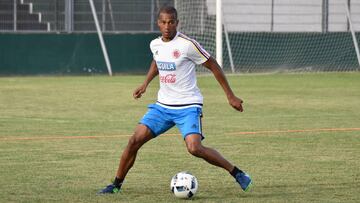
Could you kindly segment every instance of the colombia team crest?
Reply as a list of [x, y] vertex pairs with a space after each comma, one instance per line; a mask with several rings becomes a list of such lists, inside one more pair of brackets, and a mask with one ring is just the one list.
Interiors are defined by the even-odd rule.
[[178, 59], [179, 58], [181, 54], [179, 50], [175, 49], [173, 52], [173, 58]]

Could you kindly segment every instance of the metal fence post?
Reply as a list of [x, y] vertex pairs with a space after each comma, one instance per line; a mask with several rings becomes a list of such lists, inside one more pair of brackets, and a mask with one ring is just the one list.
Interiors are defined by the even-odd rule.
[[[351, 1], [349, 0], [347, 0], [347, 6], [349, 10], [349, 11], [351, 15]], [[348, 18], [347, 21], [347, 31], [350, 31], [350, 23]]]
[[102, 20], [102, 31], [105, 31], [106, 29], [106, 4], [105, 0], [102, 0], [102, 14], [101, 12]]
[[72, 0], [65, 0], [65, 31], [70, 33], [71, 32], [73, 31], [74, 27], [73, 17], [74, 13], [74, 1]]
[[17, 31], [17, 0], [13, 0], [13, 30], [16, 31]]
[[323, 0], [322, 3], [322, 31], [323, 33], [327, 33], [328, 31], [328, 24], [329, 8], [329, 1], [327, 0]]
[[54, 7], [54, 30], [57, 31], [58, 31], [58, 12], [59, 14], [58, 9], [58, 0], [55, 0]]
[[110, 0], [107, 0], [108, 9], [110, 16], [112, 28], [112, 31], [115, 31], [115, 25], [113, 13], [112, 6], [112, 4]]
[[154, 27], [155, 17], [154, 18], [155, 12], [154, 14], [155, 7], [154, 9], [155, 5], [153, 4], [155, 4], [154, 0], [151, 0], [151, 7], [150, 5], [151, 9], [151, 13], [150, 24], [150, 31], [154, 31]]
[[274, 30], [274, 0], [272, 0], [271, 5], [271, 29], [270, 27], [272, 33]]

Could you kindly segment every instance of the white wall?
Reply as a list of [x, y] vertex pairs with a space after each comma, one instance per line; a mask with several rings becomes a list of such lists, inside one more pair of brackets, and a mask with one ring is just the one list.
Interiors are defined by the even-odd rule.
[[322, 32], [322, 0], [274, 0], [274, 31], [284, 32], [291, 31], [297, 31]]
[[[346, 12], [344, 8], [344, 1], [348, 1], [346, 0], [329, 0], [329, 31], [343, 31], [348, 29], [348, 25], [346, 16]], [[360, 31], [360, 0], [351, 0], [351, 5], [350, 9], [352, 21], [353, 22], [354, 30], [359, 31]]]
[[[274, 0], [273, 28], [272, 25], [272, 0], [223, 0], [223, 11], [224, 21], [227, 25], [227, 29], [230, 31], [252, 31], [267, 32], [272, 30], [276, 32], [322, 32], [322, 4], [323, 0]], [[348, 26], [346, 16], [344, 4], [348, 0], [329, 0], [328, 31], [346, 31]], [[351, 0], [351, 15], [354, 27], [356, 31], [360, 31], [360, 0]], [[208, 11], [210, 15], [215, 15], [215, 10], [216, 0], [207, 0]]]

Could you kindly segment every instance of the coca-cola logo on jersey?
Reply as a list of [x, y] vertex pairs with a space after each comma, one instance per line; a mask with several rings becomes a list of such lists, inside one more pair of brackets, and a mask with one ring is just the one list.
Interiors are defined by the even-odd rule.
[[160, 75], [160, 82], [163, 83], [175, 83], [176, 81], [176, 74], [168, 74], [166, 75]]

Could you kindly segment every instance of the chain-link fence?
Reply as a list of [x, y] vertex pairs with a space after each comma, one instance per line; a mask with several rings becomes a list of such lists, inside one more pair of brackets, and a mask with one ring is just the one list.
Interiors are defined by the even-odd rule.
[[[92, 32], [96, 30], [89, 2], [89, 0], [0, 0], [0, 32], [38, 31], [43, 32]], [[94, 0], [95, 5], [101, 29], [105, 32], [150, 32], [157, 31], [156, 18], [158, 8], [164, 5], [173, 5], [173, 0]]]

